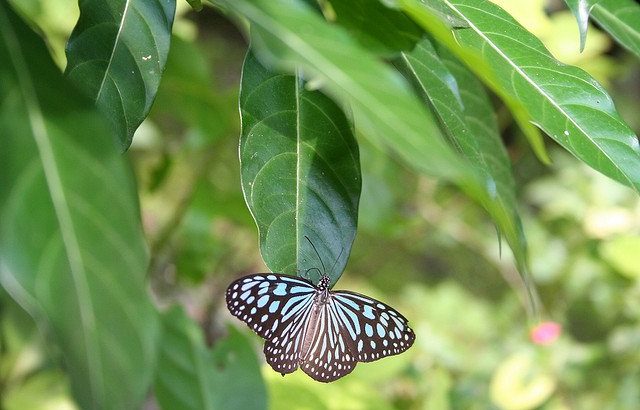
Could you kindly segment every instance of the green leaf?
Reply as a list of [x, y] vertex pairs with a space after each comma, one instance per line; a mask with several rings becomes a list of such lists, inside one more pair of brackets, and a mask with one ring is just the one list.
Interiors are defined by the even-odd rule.
[[353, 41], [344, 31], [323, 21], [310, 9], [300, 1], [278, 0], [221, 0], [223, 5], [252, 21], [253, 47], [258, 56], [292, 72], [298, 66], [305, 70], [307, 77], [317, 76], [317, 81], [329, 95], [351, 104], [359, 131], [376, 142], [398, 152], [404, 159], [424, 172], [459, 182], [466, 178], [473, 180], [460, 160], [444, 140], [433, 117], [420, 103], [410, 90], [399, 74], [377, 60]]
[[[516, 207], [515, 187], [509, 159], [500, 137], [496, 119], [488, 95], [477, 79], [443, 47], [436, 51], [429, 39], [423, 39], [411, 53], [401, 53], [401, 59], [406, 68], [408, 78], [415, 82], [417, 87], [433, 106], [436, 113], [446, 129], [453, 144], [469, 161], [484, 180], [492, 183], [493, 195], [483, 204], [507, 239], [518, 261], [526, 261], [526, 248], [523, 231]], [[520, 268], [523, 274], [526, 268], [523, 264]]]
[[565, 2], [575, 16], [579, 29], [580, 51], [583, 51], [586, 43], [586, 39], [588, 26], [589, 14], [589, 10], [591, 7], [590, 3], [596, 2], [598, 0], [565, 0]]
[[256, 355], [252, 345], [236, 330], [230, 327], [230, 336], [217, 342], [212, 352], [205, 345], [201, 330], [184, 312], [181, 307], [174, 307], [163, 315], [163, 334], [159, 364], [155, 385], [156, 398], [162, 409], [180, 410], [187, 409], [220, 409], [237, 410], [267, 409], [266, 389], [261, 377]]
[[[356, 230], [361, 181], [358, 147], [349, 122], [340, 108], [329, 98], [319, 91], [308, 90], [301, 78], [270, 71], [261, 65], [250, 52], [244, 63], [240, 101], [242, 124], [242, 134], [240, 142], [240, 157], [243, 193], [259, 230], [261, 253], [266, 264], [273, 271], [307, 276], [308, 269], [326, 267], [333, 283], [337, 281], [346, 265]], [[322, 263], [305, 237], [309, 238], [319, 253]]]
[[135, 131], [148, 114], [155, 96], [169, 51], [171, 29], [175, 12], [175, 0], [113, 0], [106, 2], [98, 0], [86, 0], [80, 2], [80, 17], [67, 44], [67, 60], [66, 76], [93, 100], [110, 121], [123, 150], [128, 149]]
[[[495, 190], [495, 181], [484, 181], [453, 149], [444, 139], [433, 116], [416, 97], [399, 74], [374, 58], [337, 27], [327, 24], [301, 3], [287, 0], [258, 0], [250, 2], [246, 0], [223, 1], [224, 5], [252, 22], [252, 31], [256, 53], [261, 52], [262, 57], [291, 70], [297, 65], [303, 68], [308, 76], [317, 76], [317, 81], [335, 99], [351, 105], [359, 132], [372, 140], [376, 144], [390, 149], [406, 162], [422, 173], [446, 179], [455, 183], [481, 205], [490, 202]], [[522, 267], [527, 262], [520, 259], [519, 263]]]
[[0, 86], [0, 161], [3, 165], [0, 182], [0, 282], [7, 292], [36, 318], [46, 320], [69, 373], [75, 398], [82, 408], [119, 409], [139, 408], [150, 384], [156, 357], [157, 317], [146, 290], [145, 272], [148, 261], [140, 221], [132, 175], [117, 150], [107, 124], [88, 100], [77, 94], [56, 68], [43, 42], [2, 2], [0, 6]]
[[352, 36], [358, 40], [362, 46], [371, 52], [386, 56], [394, 55], [401, 51], [410, 51], [422, 36], [423, 30], [402, 12], [387, 8], [377, 0], [331, 0], [331, 4], [336, 15], [336, 21], [348, 30]]
[[600, 0], [597, 5], [593, 8], [591, 15], [600, 26], [614, 37], [618, 43], [633, 53], [640, 58], [640, 6], [635, 0]]
[[[461, 18], [453, 11], [441, 0], [421, 0], [420, 4], [413, 2], [404, 4], [405, 11], [413, 9], [414, 13], [413, 18], [424, 27], [428, 26], [432, 30], [437, 30], [439, 34], [436, 38], [440, 41], [452, 40], [448, 43], [450, 47], [455, 47], [455, 40], [451, 35], [451, 29], [457, 29], [470, 28], [469, 22]], [[515, 120], [526, 137], [538, 159], [544, 163], [549, 165], [550, 161], [540, 130], [533, 125], [530, 121], [526, 109], [518, 99], [517, 97], [505, 93], [501, 93], [494, 86], [494, 91], [498, 92], [506, 105], [508, 106]], [[476, 71], [489, 71], [480, 59], [474, 58], [471, 63]], [[402, 0], [398, 0], [394, 6], [402, 5]], [[414, 10], [419, 8], [419, 18], [414, 14], [418, 11]]]
[[640, 145], [637, 137], [617, 113], [610, 97], [601, 85], [579, 68], [562, 64], [551, 56], [539, 40], [524, 29], [510, 16], [498, 7], [487, 1], [469, 0], [444, 1], [450, 8], [469, 23], [470, 28], [457, 30], [453, 33], [433, 15], [414, 0], [400, 0], [403, 8], [439, 40], [445, 44], [501, 96], [519, 100], [532, 122], [579, 159], [609, 177], [640, 191]]
[[[452, 28], [462, 28], [469, 27], [467, 22], [459, 18], [440, 0], [420, 0], [423, 7], [427, 8], [436, 15], [445, 23], [447, 27]], [[382, 0], [384, 2], [390, 7], [392, 6], [396, 7], [395, 0]]]
[[215, 370], [213, 380], [216, 391], [217, 409], [260, 410], [267, 408], [267, 398], [266, 387], [262, 378], [258, 361], [254, 347], [245, 336], [233, 327], [228, 327], [229, 335], [224, 339], [217, 342], [212, 352], [212, 366]]

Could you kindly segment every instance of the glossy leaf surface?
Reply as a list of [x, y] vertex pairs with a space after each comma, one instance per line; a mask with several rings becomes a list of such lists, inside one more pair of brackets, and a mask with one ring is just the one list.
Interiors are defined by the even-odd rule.
[[510, 16], [498, 7], [487, 1], [458, 0], [445, 2], [459, 17], [469, 22], [469, 28], [457, 30], [453, 33], [433, 15], [414, 0], [401, 0], [403, 8], [466, 62], [469, 67], [501, 95], [519, 100], [533, 123], [575, 156], [602, 173], [640, 192], [640, 147], [637, 137], [616, 111], [611, 99], [602, 86], [581, 69], [563, 64], [553, 58], [538, 39], [525, 30]]
[[132, 177], [112, 138], [108, 125], [90, 101], [76, 93], [55, 66], [42, 40], [1, 2], [0, 7], [0, 88], [0, 161], [3, 165], [0, 184], [0, 282], [10, 295], [36, 318], [47, 323], [55, 346], [60, 351], [72, 383], [73, 394], [81, 408], [119, 409], [139, 408], [147, 393], [156, 359], [157, 317], [146, 291], [145, 272], [148, 263]]
[[[312, 280], [317, 280], [319, 271], [308, 271], [313, 268], [321, 270], [323, 263], [334, 284], [340, 276], [346, 264], [356, 230], [361, 181], [358, 148], [349, 122], [340, 108], [329, 98], [320, 92], [308, 90], [300, 77], [269, 71], [249, 52], [244, 64], [240, 102], [242, 121], [240, 152], [242, 183], [245, 199], [259, 228], [261, 253], [266, 264], [272, 271], [307, 276], [313, 272]], [[309, 238], [322, 258], [322, 264], [305, 236]]]
[[67, 45], [67, 55], [68, 63], [65, 75], [94, 101], [110, 121], [123, 150], [128, 148], [135, 131], [147, 115], [155, 96], [165, 64], [169, 49], [171, 31], [175, 10], [175, 0], [112, 0], [107, 2], [96, 0], [80, 1], [80, 17]]

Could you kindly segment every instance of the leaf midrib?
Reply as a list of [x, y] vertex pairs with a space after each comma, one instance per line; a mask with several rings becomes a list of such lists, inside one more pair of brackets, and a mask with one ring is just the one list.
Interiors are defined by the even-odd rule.
[[[557, 104], [553, 98], [537, 85], [535, 81], [532, 79], [493, 42], [461, 11], [449, 0], [443, 0], [457, 15], [469, 24], [469, 28], [474, 30], [481, 38], [511, 66], [516, 73], [520, 74], [520, 76], [536, 90], [559, 112], [585, 136], [587, 140], [591, 142], [596, 147], [600, 148], [596, 141], [586, 132], [583, 129], [572, 117]], [[620, 169], [605, 150], [599, 149], [600, 153], [607, 158], [608, 162], [616, 168], [625, 179], [629, 182], [630, 186], [636, 186], [626, 173]]]
[[[281, 40], [305, 59], [310, 61], [314, 61], [316, 66], [323, 66], [327, 69], [322, 71], [326, 77], [330, 78], [344, 90], [350, 90], [349, 95], [355, 100], [359, 102], [362, 107], [370, 107], [385, 106], [385, 101], [379, 101], [370, 93], [356, 82], [349, 81], [349, 77], [341, 81], [339, 80], [344, 77], [343, 71], [329, 60], [323, 57], [321, 53], [317, 53], [314, 47], [308, 46], [306, 40], [300, 38], [297, 33], [280, 24], [260, 9], [245, 2], [242, 2], [245, 6], [239, 3], [231, 7], [237, 7], [243, 11], [245, 15], [271, 33], [279, 32]], [[392, 110], [382, 110], [376, 112], [379, 119], [391, 127], [399, 126], [403, 129], [402, 133], [409, 135], [415, 135], [413, 127], [407, 127], [405, 121], [393, 121], [395, 115], [388, 115]], [[420, 150], [415, 144], [413, 138], [404, 140], [415, 149]], [[456, 156], [452, 155], [450, 157], [452, 161], [456, 160]], [[346, 87], [344, 84], [351, 85]]]
[[116, 48], [118, 47], [120, 42], [120, 38], [122, 34], [126, 19], [128, 15], [129, 5], [131, 4], [131, 0], [126, 0], [125, 7], [122, 15], [118, 29], [110, 55], [107, 66], [105, 69], [104, 74], [100, 83], [97, 94], [94, 101], [98, 101], [105, 86], [106, 79], [108, 78], [111, 66], [114, 60], [115, 52]]
[[35, 86], [27, 75], [30, 71], [23, 56], [17, 34], [12, 29], [4, 10], [0, 7], [0, 18], [2, 22], [0, 26], [6, 40], [7, 49], [16, 72], [17, 80], [23, 95], [29, 123], [42, 166], [47, 187], [49, 191], [60, 230], [78, 300], [79, 311], [87, 358], [87, 363], [90, 369], [89, 375], [91, 390], [90, 394], [95, 402], [102, 402], [98, 396], [102, 390], [99, 386], [103, 386], [101, 357], [95, 349], [98, 345], [87, 330], [94, 329], [95, 321], [95, 314], [91, 300], [89, 287], [86, 277], [87, 273], [85, 269], [81, 250], [75, 229], [69, 205], [65, 194], [61, 177], [58, 171], [58, 167], [42, 110], [38, 103]]
[[[417, 74], [410, 60], [414, 61], [416, 64], [420, 64], [424, 66], [428, 69], [422, 62], [409, 54], [402, 52], [401, 56], [411, 71], [414, 77], [418, 82], [421, 88], [426, 91], [426, 87], [421, 78]], [[489, 202], [498, 205], [498, 207], [494, 207], [487, 204], [487, 208], [491, 214], [492, 209], [502, 211], [505, 215], [509, 215], [508, 211], [510, 208], [501, 194], [495, 198], [485, 197]], [[464, 107], [460, 107], [462, 118], [455, 113], [456, 116], [464, 128], [470, 132], [468, 125], [467, 127], [468, 116], [464, 111]], [[475, 153], [480, 155], [481, 160], [485, 166], [489, 166], [484, 156], [477, 145], [474, 145], [474, 149]], [[515, 232], [515, 228], [511, 218], [505, 218], [508, 222], [507, 228], [512, 229], [508, 234], [510, 235]], [[498, 183], [493, 176], [481, 169], [477, 169], [485, 176], [490, 178], [496, 183]], [[462, 153], [462, 149], [459, 145], [459, 142], [454, 138], [452, 142]], [[497, 211], [494, 215], [498, 216]], [[446, 83], [442, 85], [446, 87]]]

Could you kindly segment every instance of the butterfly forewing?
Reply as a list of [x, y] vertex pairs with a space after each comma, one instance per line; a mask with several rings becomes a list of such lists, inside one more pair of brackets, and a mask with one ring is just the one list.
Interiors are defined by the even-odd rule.
[[398, 311], [383, 303], [358, 293], [343, 291], [332, 292], [331, 304], [336, 316], [340, 319], [341, 329], [345, 339], [347, 339], [350, 351], [355, 355], [357, 361], [368, 362], [387, 356], [399, 354], [406, 350], [413, 344], [415, 337], [413, 330], [408, 325], [408, 321]]
[[303, 280], [288, 276], [269, 274], [255, 274], [238, 279], [229, 286], [226, 293], [226, 303], [230, 312], [243, 321], [259, 335], [267, 340], [280, 336], [281, 340], [287, 330], [292, 328], [294, 323], [298, 323], [305, 310], [312, 304], [314, 295], [316, 291], [313, 285]]

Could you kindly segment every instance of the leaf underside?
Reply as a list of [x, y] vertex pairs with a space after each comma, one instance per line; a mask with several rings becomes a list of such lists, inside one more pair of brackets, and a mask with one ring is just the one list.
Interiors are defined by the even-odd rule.
[[[317, 280], [324, 267], [334, 283], [338, 280], [346, 264], [356, 230], [361, 181], [358, 148], [349, 122], [340, 108], [329, 98], [319, 91], [309, 91], [301, 77], [269, 71], [249, 52], [244, 63], [240, 101], [242, 124], [240, 151], [242, 186], [246, 201], [259, 229], [261, 250], [264, 261], [272, 271], [306, 276]], [[321, 262], [306, 237], [312, 242], [319, 254]]]

